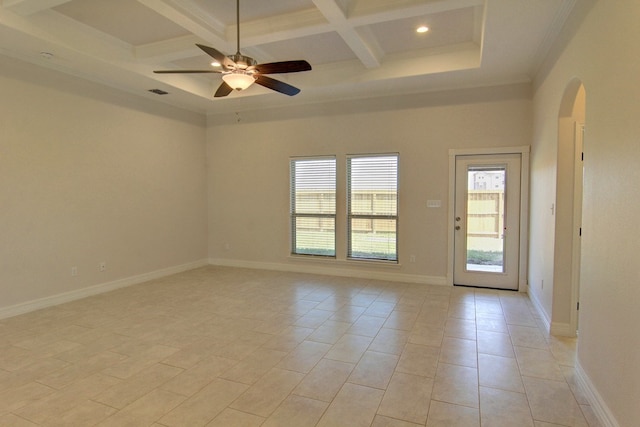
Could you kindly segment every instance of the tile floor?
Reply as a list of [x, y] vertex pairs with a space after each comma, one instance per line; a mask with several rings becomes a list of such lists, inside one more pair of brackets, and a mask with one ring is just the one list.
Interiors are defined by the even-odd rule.
[[573, 364], [576, 340], [551, 337], [543, 331], [526, 295], [513, 292], [424, 285], [216, 267], [207, 267], [0, 321], [0, 426], [286, 426], [463, 427], [484, 426], [598, 426], [592, 410], [575, 384]]

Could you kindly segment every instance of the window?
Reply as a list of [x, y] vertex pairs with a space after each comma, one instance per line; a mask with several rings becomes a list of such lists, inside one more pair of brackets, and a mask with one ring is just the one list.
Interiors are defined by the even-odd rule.
[[398, 155], [393, 153], [388, 155], [362, 156], [351, 156], [347, 158], [347, 187], [348, 223], [348, 257], [354, 259], [368, 259], [392, 261], [397, 261], [398, 179]]
[[302, 255], [335, 256], [336, 188], [336, 162], [335, 157], [318, 157], [314, 158], [292, 159], [290, 163], [290, 175], [291, 201], [290, 205], [291, 221], [291, 254]]

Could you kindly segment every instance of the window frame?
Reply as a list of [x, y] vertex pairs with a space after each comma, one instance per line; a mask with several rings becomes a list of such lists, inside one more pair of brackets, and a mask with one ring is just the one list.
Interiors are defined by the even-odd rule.
[[[307, 257], [336, 258], [337, 247], [336, 243], [337, 233], [337, 160], [335, 155], [322, 155], [318, 156], [290, 157], [289, 161], [290, 207], [290, 254], [293, 256]], [[298, 188], [295, 175], [295, 166], [297, 162], [312, 161], [321, 161], [324, 160], [333, 160], [333, 202], [334, 210], [332, 214], [326, 213], [301, 213], [297, 212], [296, 199], [296, 192]], [[300, 252], [297, 243], [298, 231], [297, 224], [299, 219], [304, 219], [306, 218], [317, 219], [321, 221], [324, 219], [333, 219], [333, 244], [332, 253], [326, 254]]]
[[[398, 248], [399, 246], [399, 193], [400, 171], [400, 156], [398, 152], [392, 153], [364, 154], [352, 154], [346, 156], [346, 217], [347, 222], [346, 227], [347, 237], [347, 259], [351, 261], [371, 261], [398, 264], [399, 260]], [[395, 157], [396, 161], [395, 204], [395, 215], [373, 214], [352, 214], [352, 202], [354, 199], [352, 192], [352, 170], [351, 161], [355, 158], [374, 158], [377, 157]], [[354, 219], [371, 221], [372, 225], [375, 220], [391, 220], [395, 221], [395, 228], [394, 232], [395, 238], [395, 257], [373, 257], [353, 256], [353, 231], [352, 227]]]

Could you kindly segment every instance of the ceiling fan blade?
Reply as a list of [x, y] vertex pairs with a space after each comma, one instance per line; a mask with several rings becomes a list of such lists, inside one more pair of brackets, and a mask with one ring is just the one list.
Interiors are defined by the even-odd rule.
[[214, 97], [224, 97], [230, 94], [233, 90], [233, 88], [223, 81], [215, 93]]
[[156, 70], [158, 71], [153, 71], [154, 73], [161, 74], [177, 74], [184, 73], [188, 74], [191, 73], [220, 73], [223, 71], [215, 70]]
[[300, 89], [278, 80], [262, 75], [258, 75], [255, 82], [263, 86], [278, 92], [285, 94], [289, 96], [293, 96], [299, 93]]
[[312, 69], [311, 65], [305, 60], [296, 60], [294, 61], [288, 61], [259, 64], [255, 66], [255, 70], [261, 74], [269, 74], [290, 73], [297, 72], [308, 71]]
[[222, 53], [215, 49], [211, 47], [199, 44], [196, 44], [198, 47], [214, 59], [219, 63], [226, 69], [235, 66], [235, 62]]

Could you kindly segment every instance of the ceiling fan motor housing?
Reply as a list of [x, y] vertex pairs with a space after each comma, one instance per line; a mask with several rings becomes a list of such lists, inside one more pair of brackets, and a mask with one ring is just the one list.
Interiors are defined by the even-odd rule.
[[235, 69], [245, 70], [250, 67], [256, 66], [258, 64], [256, 60], [250, 57], [238, 53], [226, 56], [234, 62], [236, 66]]

